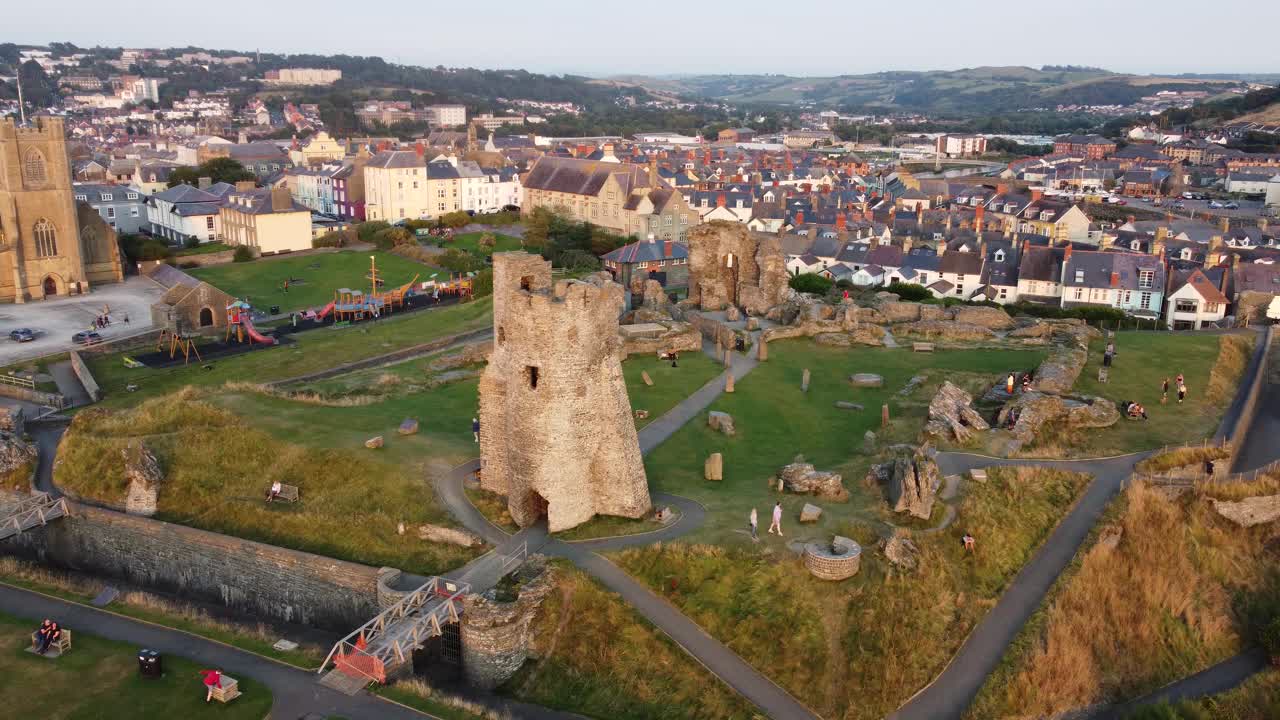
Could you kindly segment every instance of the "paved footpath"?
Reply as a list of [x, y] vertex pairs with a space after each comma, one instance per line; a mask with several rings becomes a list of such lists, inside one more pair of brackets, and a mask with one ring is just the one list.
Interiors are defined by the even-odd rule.
[[1091, 716], [1091, 720], [1121, 720], [1140, 707], [1165, 702], [1172, 703], [1214, 695], [1231, 690], [1243, 683], [1255, 674], [1270, 667], [1263, 651], [1253, 649], [1237, 655], [1191, 676], [1175, 682], [1150, 694], [1114, 708], [1110, 708]]
[[937, 458], [942, 475], [960, 474], [974, 468], [1017, 465], [1050, 467], [1091, 474], [1093, 478], [1074, 508], [1062, 521], [971, 633], [950, 663], [937, 678], [889, 717], [893, 720], [933, 720], [961, 718], [1024, 624], [1039, 607], [1044, 597], [1058, 577], [1071, 561], [1110, 501], [1132, 472], [1133, 465], [1144, 457], [1146, 453], [1106, 459], [1070, 461], [1010, 460], [958, 453], [939, 453]]

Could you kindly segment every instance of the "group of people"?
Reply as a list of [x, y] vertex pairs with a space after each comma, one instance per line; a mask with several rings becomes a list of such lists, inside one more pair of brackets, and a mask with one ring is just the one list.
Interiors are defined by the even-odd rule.
[[40, 654], [45, 654], [53, 643], [61, 637], [62, 631], [58, 623], [47, 618], [42, 623], [36, 632], [35, 637], [35, 651]]
[[1145, 420], [1149, 419], [1145, 408], [1141, 403], [1134, 401], [1125, 401], [1122, 405], [1122, 411], [1131, 419], [1140, 419]]
[[[109, 314], [104, 313], [97, 316], [94, 321], [93, 326], [94, 329], [102, 329], [112, 324], [112, 322]], [[127, 313], [124, 315], [122, 320], [124, 324], [129, 324], [129, 318]]]
[[[781, 527], [782, 512], [782, 508], [780, 500], [775, 503], [772, 513], [771, 523], [768, 530], [770, 534], [776, 534], [781, 537], [783, 535]], [[749, 528], [752, 539], [758, 541], [758, 516], [757, 509], [753, 507], [749, 514]]]
[[[1178, 401], [1179, 405], [1184, 402], [1187, 392], [1185, 381], [1183, 374], [1179, 373], [1174, 380]], [[1162, 386], [1162, 404], [1167, 402], [1170, 386], [1170, 381], [1167, 376], [1163, 379]]]
[[[1011, 371], [1008, 375], [1006, 381], [1006, 393], [1012, 396], [1018, 383], [1016, 371]], [[1030, 372], [1026, 372], [1022, 374], [1020, 385], [1021, 391], [1025, 393], [1031, 389], [1031, 385], [1032, 377]]]

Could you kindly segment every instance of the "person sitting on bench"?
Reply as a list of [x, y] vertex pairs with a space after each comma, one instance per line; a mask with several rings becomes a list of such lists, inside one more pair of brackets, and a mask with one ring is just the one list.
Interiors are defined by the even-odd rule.
[[33, 636], [33, 643], [37, 650], [43, 647], [47, 647], [48, 642], [47, 637], [52, 628], [52, 622], [47, 618], [45, 618]]
[[59, 639], [61, 635], [61, 630], [56, 622], [51, 622], [49, 628], [40, 635], [36, 652], [42, 655], [46, 653], [50, 645]]
[[1136, 418], [1140, 417], [1146, 421], [1148, 417], [1144, 407], [1140, 403], [1134, 402], [1128, 406], [1127, 413], [1130, 418]]
[[282, 491], [282, 485], [280, 481], [274, 481], [271, 486], [267, 494], [266, 501], [269, 503], [278, 497], [279, 497]]

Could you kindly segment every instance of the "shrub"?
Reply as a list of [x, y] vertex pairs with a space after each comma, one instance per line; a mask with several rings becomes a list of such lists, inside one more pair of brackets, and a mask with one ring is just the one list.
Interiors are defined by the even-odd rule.
[[373, 244], [381, 250], [388, 251], [398, 246], [411, 244], [416, 242], [414, 235], [412, 232], [402, 227], [389, 227], [378, 231], [372, 237]]
[[574, 271], [594, 271], [600, 269], [600, 263], [598, 258], [587, 251], [574, 249], [562, 252], [558, 258], [558, 264], [563, 268]]
[[928, 300], [932, 298], [932, 294], [928, 289], [921, 285], [913, 283], [906, 283], [894, 282], [887, 286], [887, 291], [898, 295], [901, 300], [919, 302]]
[[342, 231], [330, 231], [313, 241], [313, 247], [327, 247], [340, 248], [344, 246], [346, 242], [346, 234]]
[[196, 236], [193, 235], [186, 238], [183, 244], [185, 248], [189, 249], [193, 249], [199, 246], [201, 240]]
[[164, 260], [172, 255], [172, 249], [163, 241], [154, 237], [132, 234], [120, 237], [119, 242], [126, 257], [132, 262], [158, 260]]
[[464, 211], [454, 211], [441, 216], [438, 221], [442, 224], [453, 229], [458, 229], [464, 227], [472, 222], [471, 216]]
[[1265, 651], [1273, 661], [1280, 659], [1280, 615], [1277, 615], [1261, 629], [1259, 641]]
[[177, 267], [184, 269], [193, 269], [201, 267], [200, 263], [192, 261], [186, 261], [178, 263]]
[[790, 287], [798, 292], [823, 295], [830, 291], [833, 286], [833, 282], [829, 279], [823, 276], [812, 273], [802, 273], [792, 277], [789, 282]]
[[383, 230], [390, 228], [390, 224], [384, 221], [371, 221], [362, 223], [357, 226], [357, 234], [360, 241], [367, 243], [374, 243], [374, 235]]
[[483, 262], [468, 252], [454, 248], [450, 248], [436, 258], [435, 262], [441, 267], [452, 272], [466, 272], [479, 270], [483, 266]]
[[473, 279], [473, 287], [472, 289], [473, 297], [478, 298], [487, 296], [493, 294], [493, 272], [491, 268], [486, 268], [478, 273]]
[[493, 226], [502, 226], [515, 224], [520, 222], [521, 218], [519, 212], [511, 211], [502, 211], [498, 212], [483, 214], [477, 214], [472, 219], [475, 223]]
[[233, 255], [233, 261], [238, 263], [252, 261], [254, 258], [253, 252], [248, 246], [240, 245], [235, 248]]
[[482, 234], [478, 240], [478, 244], [480, 247], [491, 251], [496, 245], [496, 237], [491, 233], [486, 232]]

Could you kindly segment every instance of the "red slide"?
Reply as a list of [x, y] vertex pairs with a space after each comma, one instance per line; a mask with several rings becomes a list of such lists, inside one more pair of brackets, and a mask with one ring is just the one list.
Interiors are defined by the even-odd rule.
[[260, 334], [255, 328], [247, 313], [241, 314], [241, 322], [251, 340], [264, 344], [271, 345], [276, 343], [276, 339]]
[[333, 311], [335, 304], [332, 300], [331, 302], [324, 307], [317, 315], [317, 319], [320, 320], [324, 319], [329, 313]]

